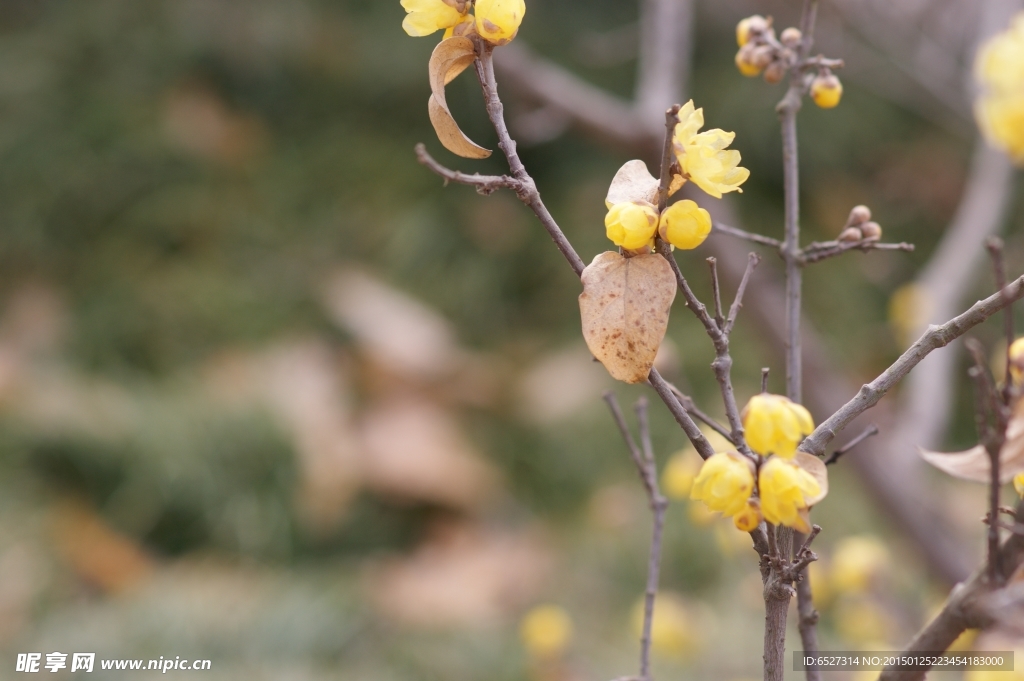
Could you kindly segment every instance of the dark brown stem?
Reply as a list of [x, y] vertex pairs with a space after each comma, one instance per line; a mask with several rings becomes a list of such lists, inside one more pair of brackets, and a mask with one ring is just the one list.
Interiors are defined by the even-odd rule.
[[754, 270], [760, 262], [760, 256], [754, 253], [749, 253], [747, 265], [739, 285], [733, 302], [722, 330], [725, 336], [729, 336], [735, 324], [739, 311], [742, 306], [743, 298], [747, 287]]
[[668, 204], [669, 192], [671, 181], [671, 167], [674, 156], [673, 142], [675, 127], [678, 122], [678, 114], [680, 106], [675, 104], [665, 112], [665, 124], [666, 130], [661, 159], [660, 176], [658, 199], [658, 210], [659, 214], [665, 210]]
[[[1002, 394], [1003, 402], [1008, 405], [1012, 396], [1012, 380], [1010, 354], [1010, 348], [1013, 344], [1015, 335], [1014, 328], [1012, 301], [1008, 301], [1003, 311], [1004, 319], [1004, 331], [1006, 344], [1004, 382]], [[1006, 286], [1006, 271], [1004, 245], [1003, 239], [996, 237], [990, 237], [987, 241], [987, 248], [991, 256], [996, 286], [998, 291], [1003, 291]]]
[[427, 152], [424, 144], [420, 143], [415, 146], [415, 152], [419, 162], [444, 179], [446, 184], [450, 182], [467, 185], [474, 186], [479, 194], [488, 195], [502, 188], [507, 188], [517, 192], [520, 187], [520, 182], [511, 176], [489, 176], [477, 174], [468, 174], [449, 169], [438, 162]]
[[904, 243], [886, 243], [870, 240], [862, 240], [853, 242], [830, 241], [822, 242], [814, 242], [802, 249], [800, 260], [802, 265], [807, 265], [815, 263], [855, 250], [865, 252], [873, 250], [884, 251], [896, 251], [913, 252], [915, 248], [914, 244]]
[[701, 410], [695, 403], [691, 397], [683, 393], [673, 384], [669, 383], [670, 388], [685, 410], [694, 417], [731, 442], [732, 435], [728, 428], [724, 426], [712, 417]]

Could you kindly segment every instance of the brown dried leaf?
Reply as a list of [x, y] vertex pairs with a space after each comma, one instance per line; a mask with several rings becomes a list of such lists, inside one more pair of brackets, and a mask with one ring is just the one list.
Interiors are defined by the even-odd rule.
[[801, 468], [811, 475], [818, 483], [821, 489], [820, 494], [814, 497], [806, 499], [808, 506], [813, 506], [819, 502], [827, 496], [829, 488], [827, 468], [822, 460], [815, 456], [802, 452], [798, 451], [795, 457], [794, 462]]
[[434, 49], [429, 62], [429, 76], [432, 94], [428, 102], [428, 113], [439, 139], [446, 148], [456, 154], [468, 158], [480, 159], [488, 157], [492, 152], [474, 143], [459, 128], [448, 107], [445, 96], [445, 86], [477, 59], [473, 42], [468, 38], [461, 36], [454, 36], [439, 43]]
[[606, 205], [609, 209], [614, 205], [619, 203], [644, 202], [654, 205], [658, 203], [659, 181], [652, 176], [644, 162], [640, 160], [631, 160], [626, 163], [617, 171], [610, 185], [606, 198]]
[[[966, 451], [949, 453], [940, 453], [919, 448], [919, 452], [926, 462], [954, 477], [965, 480], [986, 483], [990, 481], [990, 463], [989, 456], [984, 446], [978, 445]], [[1000, 482], [1006, 484], [1017, 474], [1024, 471], [1024, 461], [1019, 456], [1021, 449], [1020, 443], [1015, 443], [1012, 448], [1009, 441], [1000, 454]], [[1013, 459], [1006, 454], [1018, 452], [1018, 458]]]
[[647, 379], [666, 331], [670, 309], [676, 293], [676, 282], [670, 264], [658, 254], [648, 254], [627, 258], [610, 251], [598, 255], [582, 274], [583, 292], [579, 297], [584, 338], [591, 352], [606, 368], [615, 379], [630, 383], [640, 383]]

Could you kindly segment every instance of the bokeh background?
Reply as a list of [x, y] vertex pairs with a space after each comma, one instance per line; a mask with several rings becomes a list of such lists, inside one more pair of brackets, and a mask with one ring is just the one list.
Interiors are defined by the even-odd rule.
[[[422, 141], [442, 162], [468, 171], [503, 172], [502, 162], [457, 160], [439, 147], [426, 115], [427, 59], [436, 39], [405, 36], [398, 0], [2, 0], [0, 15], [0, 678], [12, 677], [17, 652], [96, 652], [99, 658], [207, 658], [210, 679], [520, 680], [597, 681], [636, 673], [636, 606], [643, 592], [650, 521], [642, 489], [600, 396], [612, 388], [627, 407], [645, 390], [613, 384], [580, 338], [576, 280], [529, 212], [508, 192], [482, 198], [466, 187], [447, 187], [414, 160], [413, 145]], [[809, 369], [809, 404], [817, 421], [827, 416], [820, 393], [841, 401], [894, 360], [934, 309], [961, 309], [994, 287], [982, 248], [985, 233], [1004, 233], [1011, 274], [1024, 270], [1024, 183], [998, 153], [984, 151], [971, 116], [970, 62], [978, 39], [1006, 25], [1013, 1], [822, 2], [820, 49], [848, 61], [843, 103], [831, 112], [806, 105], [799, 122], [806, 240], [835, 238], [852, 204], [868, 203], [889, 240], [915, 242], [915, 253], [852, 253], [806, 272], [806, 314], [826, 376]], [[959, 566], [972, 567], [982, 556], [984, 489], [921, 469], [911, 446], [885, 447], [885, 431], [832, 468], [832, 493], [815, 511], [822, 560], [815, 570], [825, 649], [898, 649], [942, 600]], [[661, 678], [759, 678], [764, 605], [749, 538], [679, 498], [669, 510], [654, 666]], [[700, 201], [749, 230], [781, 237], [781, 150], [773, 107], [782, 90], [736, 73], [734, 23], [755, 11], [774, 15], [779, 28], [796, 23], [801, 3], [698, 0], [680, 49], [687, 62], [677, 84], [703, 108], [710, 127], [733, 130], [751, 176], [742, 195]], [[499, 69], [499, 83], [523, 157], [551, 210], [586, 261], [610, 246], [603, 237], [604, 192], [619, 165], [651, 151], [573, 124], [573, 117]], [[531, 0], [517, 42], [623, 102], [633, 98], [643, 37], [638, 3], [615, 0]], [[734, 377], [741, 402], [758, 390], [762, 365], [772, 367], [771, 388], [783, 391], [781, 353], [766, 330], [774, 313], [761, 294], [777, 283], [777, 260], [767, 253], [734, 336]], [[712, 414], [720, 414], [710, 344], [686, 309], [676, 307], [661, 365], [665, 373]], [[973, 417], [962, 348], [947, 349], [951, 370], [933, 372], [951, 392], [924, 444], [950, 448], [974, 444]], [[669, 489], [683, 490], [697, 458], [657, 401], [651, 404], [655, 444]], [[493, 148], [477, 86], [469, 73], [448, 87], [455, 115], [471, 137]], [[944, 568], [895, 512], [883, 482], [898, 483], [949, 549]], [[706, 256], [749, 246], [715, 238], [680, 261], [699, 294], [709, 301]], [[892, 430], [902, 396], [889, 397], [871, 419]], [[933, 266], [947, 234], [962, 231], [948, 265]], [[992, 322], [974, 333], [998, 356], [1000, 327]], [[953, 295], [927, 288], [952, 279]]]

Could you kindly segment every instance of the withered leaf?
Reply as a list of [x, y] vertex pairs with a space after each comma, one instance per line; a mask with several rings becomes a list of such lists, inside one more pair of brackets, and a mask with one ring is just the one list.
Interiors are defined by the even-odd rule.
[[619, 203], [644, 202], [654, 205], [658, 204], [659, 181], [652, 176], [643, 160], [632, 160], [625, 163], [616, 173], [611, 182], [606, 198], [606, 205], [609, 209], [614, 205]]
[[795, 464], [811, 475], [816, 480], [819, 485], [821, 490], [818, 495], [806, 499], [808, 506], [813, 506], [819, 502], [827, 496], [829, 488], [827, 468], [823, 461], [817, 457], [806, 453], [798, 451], [794, 459]]
[[463, 133], [454, 119], [447, 105], [445, 95], [445, 86], [475, 61], [476, 57], [474, 46], [471, 40], [463, 36], [454, 36], [440, 42], [434, 49], [429, 62], [429, 77], [432, 94], [428, 102], [428, 114], [440, 141], [448, 150], [462, 157], [480, 159], [488, 157], [492, 152], [474, 143]]
[[670, 309], [676, 293], [675, 277], [668, 262], [659, 254], [646, 254], [628, 258], [610, 251], [598, 255], [582, 274], [583, 292], [579, 297], [584, 338], [591, 352], [606, 368], [615, 379], [630, 383], [639, 383], [647, 380], [658, 350], [666, 332]]
[[[977, 445], [972, 448], [961, 452], [941, 453], [919, 448], [919, 452], [925, 461], [952, 476], [960, 479], [985, 483], [989, 483], [991, 466], [988, 453], [984, 446]], [[1024, 471], [1024, 462], [1019, 455], [1021, 448], [1019, 444], [1011, 449], [1009, 441], [1000, 453], [1000, 482], [1005, 484], [1018, 474]], [[1018, 453], [1016, 460], [1006, 455], [1015, 449]]]

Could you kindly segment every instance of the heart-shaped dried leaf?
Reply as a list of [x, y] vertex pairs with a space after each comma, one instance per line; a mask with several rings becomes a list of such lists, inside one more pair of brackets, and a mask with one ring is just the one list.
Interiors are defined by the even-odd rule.
[[806, 453], [798, 451], [794, 459], [795, 464], [811, 475], [816, 480], [819, 485], [821, 490], [818, 495], [806, 499], [808, 506], [813, 506], [819, 502], [827, 496], [829, 488], [827, 468], [823, 461], [817, 457]]
[[644, 202], [654, 205], [658, 204], [659, 181], [652, 176], [644, 162], [640, 160], [631, 160], [624, 164], [617, 172], [613, 178], [606, 197], [606, 205], [609, 209], [614, 205], [619, 203]]
[[598, 255], [582, 274], [583, 292], [579, 297], [584, 338], [591, 352], [606, 368], [614, 378], [631, 384], [646, 381], [667, 328], [670, 309], [676, 293], [676, 279], [668, 262], [659, 254], [648, 254], [625, 258], [617, 253], [609, 251]]
[[463, 133], [454, 119], [447, 105], [445, 95], [445, 86], [475, 61], [476, 55], [473, 43], [470, 39], [463, 36], [455, 36], [442, 41], [435, 47], [429, 62], [429, 77], [432, 94], [428, 102], [428, 114], [440, 141], [449, 151], [467, 158], [481, 159], [489, 156], [491, 151], [477, 145]]

